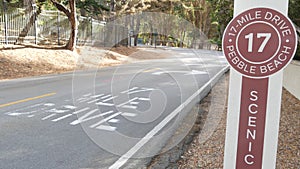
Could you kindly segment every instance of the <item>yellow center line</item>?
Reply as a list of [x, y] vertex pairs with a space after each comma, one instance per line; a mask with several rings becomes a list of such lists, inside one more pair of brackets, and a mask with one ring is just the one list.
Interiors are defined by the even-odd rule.
[[46, 94], [34, 97], [28, 98], [25, 99], [12, 102], [3, 104], [0, 105], [0, 109], [1, 108], [9, 106], [16, 104], [25, 102], [34, 100], [50, 96], [57, 94], [55, 93], [49, 93], [47, 94]]

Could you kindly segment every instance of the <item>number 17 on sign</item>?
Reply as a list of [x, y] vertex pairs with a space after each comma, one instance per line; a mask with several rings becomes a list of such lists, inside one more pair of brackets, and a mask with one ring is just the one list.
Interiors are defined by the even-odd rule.
[[[265, 47], [269, 41], [271, 37], [271, 33], [257, 33], [257, 38], [263, 38], [263, 37], [265, 38], [263, 42], [261, 44], [258, 50], [258, 52], [262, 53]], [[246, 34], [245, 38], [248, 39], [248, 51], [249, 53], [253, 51], [253, 33], [251, 33], [247, 35]]]

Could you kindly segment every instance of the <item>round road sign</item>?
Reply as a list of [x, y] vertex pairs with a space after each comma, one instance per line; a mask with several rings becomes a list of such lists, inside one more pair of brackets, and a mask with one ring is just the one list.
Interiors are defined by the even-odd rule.
[[296, 51], [297, 41], [297, 35], [294, 27], [291, 21], [283, 14], [273, 9], [267, 8], [254, 8], [241, 13], [229, 23], [224, 33], [223, 42], [223, 51], [228, 61], [232, 67], [240, 73], [248, 77], [257, 78], [262, 78], [267, 77], [283, 69], [292, 59]]

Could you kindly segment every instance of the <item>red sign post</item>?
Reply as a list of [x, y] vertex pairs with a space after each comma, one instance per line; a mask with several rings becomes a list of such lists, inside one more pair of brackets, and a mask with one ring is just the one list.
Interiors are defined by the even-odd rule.
[[[274, 167], [276, 158], [276, 151], [270, 149], [277, 147], [277, 139], [279, 116], [280, 110], [273, 111], [270, 107], [276, 104], [276, 106], [280, 105], [280, 99], [272, 100], [272, 92], [279, 92], [281, 95], [281, 85], [279, 90], [278, 85], [274, 86], [275, 81], [269, 79], [284, 69], [292, 59], [296, 50], [297, 37], [295, 29], [289, 19], [283, 14], [276, 10], [268, 8], [252, 8], [237, 15], [229, 24], [224, 32], [223, 43], [223, 51], [229, 63], [234, 70], [233, 76], [240, 75], [239, 81], [235, 82], [241, 84], [235, 89], [231, 88], [235, 85], [230, 85], [230, 92], [236, 92], [240, 94], [236, 99], [233, 93], [229, 95], [229, 102], [225, 154], [224, 168], [231, 168], [244, 169], [248, 168], [255, 169]], [[274, 127], [272, 130], [272, 119], [268, 118], [273, 115], [277, 117], [274, 122]], [[271, 143], [267, 142], [271, 137], [276, 140]], [[230, 83], [235, 83], [231, 79]], [[232, 123], [236, 123], [235, 127]], [[268, 144], [274, 144], [269, 146]]]

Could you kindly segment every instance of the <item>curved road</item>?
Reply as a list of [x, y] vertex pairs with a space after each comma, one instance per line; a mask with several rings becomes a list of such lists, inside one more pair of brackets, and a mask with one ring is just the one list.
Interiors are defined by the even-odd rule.
[[[221, 53], [212, 51], [171, 48], [167, 48], [163, 50], [174, 52], [174, 56], [170, 56], [166, 59], [150, 60], [118, 66], [86, 71], [76, 71], [69, 73], [11, 80], [0, 82], [0, 169], [34, 169], [39, 168], [48, 169], [111, 168], [141, 168], [145, 166], [149, 158], [161, 149], [174, 130], [180, 123], [182, 118], [190, 111], [192, 106], [207, 94], [211, 87], [224, 73], [229, 68]], [[193, 125], [192, 121], [188, 126]]]

